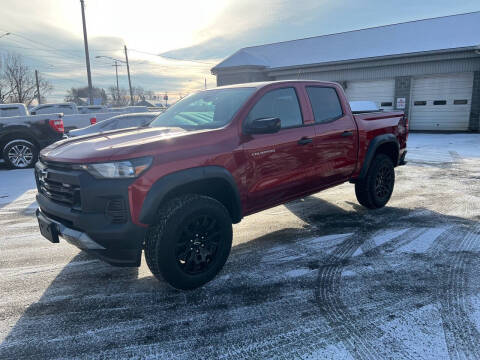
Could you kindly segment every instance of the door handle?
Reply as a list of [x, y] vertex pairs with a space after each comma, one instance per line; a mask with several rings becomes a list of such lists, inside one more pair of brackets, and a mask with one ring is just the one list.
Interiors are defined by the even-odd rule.
[[299, 140], [298, 140], [297, 144], [302, 145], [306, 145], [313, 142], [313, 139], [312, 138], [304, 137]]
[[345, 131], [340, 135], [343, 137], [348, 137], [353, 136], [353, 132], [351, 131]]

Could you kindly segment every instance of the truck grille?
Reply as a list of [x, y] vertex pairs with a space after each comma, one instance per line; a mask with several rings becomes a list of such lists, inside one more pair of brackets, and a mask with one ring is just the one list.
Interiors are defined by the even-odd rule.
[[44, 195], [53, 201], [69, 205], [73, 207], [80, 207], [80, 190], [79, 186], [75, 185], [58, 182], [41, 176], [37, 175], [39, 186], [39, 191]]

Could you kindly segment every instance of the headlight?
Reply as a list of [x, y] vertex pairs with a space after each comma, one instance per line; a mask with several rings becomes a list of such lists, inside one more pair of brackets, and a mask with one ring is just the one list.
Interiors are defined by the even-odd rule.
[[143, 157], [139, 158], [121, 161], [104, 163], [96, 163], [81, 165], [78, 167], [85, 170], [95, 177], [100, 179], [109, 178], [134, 178], [139, 176], [143, 172], [148, 169], [152, 162], [152, 157]]

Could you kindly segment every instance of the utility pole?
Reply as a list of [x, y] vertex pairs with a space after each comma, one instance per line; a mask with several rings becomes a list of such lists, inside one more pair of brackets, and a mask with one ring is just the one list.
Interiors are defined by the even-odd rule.
[[126, 62], [128, 77], [129, 86], [130, 96], [131, 103], [130, 104], [132, 107], [134, 104], [133, 97], [133, 93], [131, 83], [130, 72], [129, 67], [128, 54], [126, 45], [124, 45], [124, 49], [125, 53]]
[[93, 93], [91, 76], [90, 65], [89, 53], [88, 44], [87, 33], [85, 17], [84, 0], [80, 0], [81, 6], [82, 16], [83, 28], [84, 42], [85, 52], [86, 62], [87, 74], [88, 82], [89, 104], [93, 106]]
[[119, 84], [118, 79], [118, 66], [120, 66], [122, 65], [118, 65], [118, 64], [117, 60], [114, 60], [115, 64], [111, 66], [115, 66], [116, 76], [117, 95], [117, 102], [121, 101], [120, 100]]
[[35, 70], [36, 83], [37, 93], [37, 97], [38, 105], [41, 104], [41, 97], [39, 88], [38, 71], [39, 70]]

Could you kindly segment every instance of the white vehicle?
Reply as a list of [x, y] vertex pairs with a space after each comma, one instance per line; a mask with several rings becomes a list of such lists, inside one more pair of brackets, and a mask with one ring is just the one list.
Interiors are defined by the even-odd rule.
[[79, 113], [86, 114], [94, 113], [107, 112], [108, 110], [108, 108], [106, 106], [102, 105], [89, 105], [85, 106], [77, 106]]
[[133, 113], [145, 112], [149, 111], [147, 106], [126, 106], [124, 107], [118, 107], [108, 108], [108, 111], [111, 112]]
[[79, 114], [79, 112], [76, 104], [72, 102], [65, 103], [59, 103], [41, 104], [31, 109], [30, 113], [33, 115], [47, 114], [56, 113], [63, 113], [64, 115]]
[[[103, 106], [97, 106], [93, 105], [81, 107], [79, 108], [74, 102], [68, 102], [64, 103], [41, 104], [31, 109], [31, 114], [34, 115], [41, 114], [62, 113], [64, 114], [63, 119], [65, 131], [69, 131], [75, 129], [83, 128], [104, 120], [113, 116], [129, 113], [140, 112], [147, 112], [148, 108], [144, 106], [133, 106], [114, 108], [107, 108]], [[98, 111], [90, 111], [90, 110], [98, 109]]]
[[0, 117], [5, 117], [24, 116], [28, 116], [29, 112], [26, 106], [22, 103], [13, 103], [11, 104], [0, 104]]

